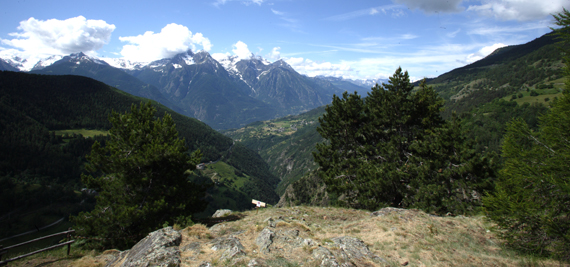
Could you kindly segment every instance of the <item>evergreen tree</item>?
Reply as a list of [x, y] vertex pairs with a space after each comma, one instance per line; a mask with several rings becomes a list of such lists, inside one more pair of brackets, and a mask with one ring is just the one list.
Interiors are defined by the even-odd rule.
[[[526, 253], [544, 256], [553, 256], [561, 260], [570, 261], [570, 145], [570, 83], [566, 83], [566, 87], [561, 98], [555, 100], [550, 111], [541, 117], [538, 131], [532, 131], [522, 119], [515, 119], [507, 125], [507, 132], [505, 136], [502, 151], [505, 162], [496, 184], [496, 191], [483, 199], [490, 218], [496, 222], [501, 230], [500, 233], [508, 245]], [[568, 32], [570, 24], [570, 12], [564, 9], [563, 13], [554, 16], [558, 25], [564, 27], [557, 31], [567, 44], [570, 40]], [[566, 66], [566, 74], [570, 75], [570, 59], [567, 55], [564, 59]]]
[[[449, 212], [465, 212], [473, 207], [480, 191], [488, 189], [488, 178], [493, 176], [489, 160], [474, 154], [466, 144], [460, 134], [459, 122], [446, 123], [439, 114], [444, 102], [423, 80], [418, 91], [414, 92], [414, 87], [410, 82], [408, 73], [398, 68], [387, 84], [374, 86], [366, 99], [362, 99], [356, 93], [350, 94], [344, 93], [342, 99], [335, 96], [331, 105], [327, 106], [325, 114], [319, 120], [320, 126], [317, 130], [327, 141], [317, 145], [318, 153], [314, 153], [315, 161], [320, 164], [319, 174], [327, 185], [328, 190], [340, 196], [340, 202], [355, 208], [375, 209], [382, 206], [407, 207], [417, 207], [430, 211], [442, 213]], [[481, 172], [477, 172], [475, 167], [483, 168]]]
[[179, 139], [173, 120], [168, 113], [161, 120], [154, 117], [155, 109], [150, 103], [142, 104], [138, 107], [133, 105], [130, 113], [121, 114], [114, 112], [109, 119], [113, 126], [109, 133], [109, 139], [103, 147], [96, 141], [88, 158], [89, 162], [86, 168], [91, 174], [82, 176], [83, 183], [89, 188], [98, 191], [96, 207], [91, 211], [82, 213], [72, 219], [77, 225], [79, 234], [99, 238], [90, 240], [98, 246], [125, 249], [132, 245], [150, 232], [159, 228], [166, 222], [185, 224], [189, 222], [191, 214], [203, 210], [205, 204], [202, 200], [206, 189], [187, 180], [187, 171], [194, 169], [201, 157], [200, 150], [189, 156], [183, 139]]

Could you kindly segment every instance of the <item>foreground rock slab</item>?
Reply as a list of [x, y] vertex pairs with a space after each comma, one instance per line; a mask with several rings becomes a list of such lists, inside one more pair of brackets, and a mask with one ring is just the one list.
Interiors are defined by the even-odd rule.
[[181, 263], [179, 246], [181, 242], [181, 234], [170, 227], [168, 227], [150, 233], [149, 235], [140, 241], [130, 250], [121, 252], [119, 256], [112, 262], [106, 265], [110, 267], [145, 267], [149, 266], [166, 267], [178, 267]]

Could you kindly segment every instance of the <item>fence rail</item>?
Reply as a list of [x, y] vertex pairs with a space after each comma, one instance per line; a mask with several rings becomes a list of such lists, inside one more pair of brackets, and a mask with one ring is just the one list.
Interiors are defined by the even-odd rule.
[[[67, 253], [68, 256], [70, 252], [70, 245], [76, 241], [71, 239], [71, 233], [75, 233], [75, 230], [70, 230], [58, 233], [53, 234], [35, 239], [14, 245], [4, 248], [0, 245], [0, 266], [8, 263], [9, 262], [13, 261], [33, 255], [42, 252], [67, 245], [68, 246]], [[42, 249], [38, 250], [22, 255], [9, 259], [2, 261], [1, 259], [2, 255], [7, 253], [9, 249], [13, 249], [14, 248], [32, 243], [42, 240], [61, 235], [67, 235], [67, 241], [63, 243], [52, 246]]]

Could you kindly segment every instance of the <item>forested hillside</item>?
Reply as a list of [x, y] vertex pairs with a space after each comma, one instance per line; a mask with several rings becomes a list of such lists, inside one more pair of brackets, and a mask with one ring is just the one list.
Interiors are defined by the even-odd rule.
[[272, 173], [281, 178], [276, 190], [279, 195], [283, 194], [288, 185], [298, 180], [309, 170], [315, 169], [318, 166], [314, 163], [311, 152], [315, 151], [315, 144], [323, 140], [321, 136], [316, 132], [316, 128], [319, 124], [318, 119], [324, 112], [324, 107], [320, 107], [311, 111], [298, 115], [267, 121], [253, 123], [249, 124], [243, 128], [222, 131], [224, 134], [241, 143], [245, 146], [257, 152], [269, 165]]
[[[500, 144], [506, 129], [505, 124], [513, 118], [520, 117], [533, 129], [537, 129], [539, 116], [547, 111], [552, 101], [561, 95], [563, 83], [560, 51], [554, 38], [548, 34], [529, 43], [499, 49], [487, 57], [470, 65], [446, 73], [428, 82], [445, 101], [443, 113], [444, 118], [450, 119], [452, 113], [456, 112], [467, 138], [474, 141], [474, 149], [488, 153], [500, 153]], [[291, 133], [279, 135], [271, 131], [271, 125], [283, 125], [293, 117], [284, 118], [261, 123], [253, 123], [244, 128], [224, 132], [225, 134], [257, 151], [270, 165], [273, 173], [283, 180], [277, 190], [281, 196], [289, 183], [297, 180], [310, 170], [316, 168], [311, 152], [322, 139], [316, 131], [317, 123]], [[324, 114], [324, 106], [307, 113], [316, 118]], [[303, 198], [310, 199], [310, 195]]]
[[[3, 214], [11, 213], [10, 219], [3, 218], [0, 236], [26, 231], [30, 225], [23, 225], [18, 214], [44, 207], [46, 203], [53, 204], [50, 209], [44, 209], [39, 216], [54, 214], [64, 216], [90, 207], [77, 205], [86, 195], [81, 196], [80, 190], [82, 186], [79, 177], [83, 170], [85, 158], [95, 140], [105, 143], [105, 133], [111, 126], [108, 118], [112, 111], [121, 113], [130, 109], [131, 105], [150, 100], [133, 96], [97, 81], [85, 77], [68, 75], [64, 76], [41, 75], [2, 71], [0, 77], [0, 158], [1, 202], [4, 209]], [[153, 101], [157, 109], [157, 115], [162, 116], [167, 112], [171, 114], [180, 136], [185, 139], [189, 151], [200, 149], [204, 156], [202, 162], [222, 160], [227, 162], [238, 172], [248, 174], [248, 182], [235, 189], [240, 191], [249, 198], [257, 198], [273, 204], [279, 199], [274, 190], [277, 181], [275, 177], [269, 173], [268, 167], [255, 152], [240, 146], [233, 147], [233, 141], [212, 129], [202, 122], [180, 115]], [[86, 136], [89, 128], [100, 135]], [[210, 198], [212, 202], [216, 200], [217, 196], [214, 191]], [[247, 207], [242, 202], [235, 207]]]

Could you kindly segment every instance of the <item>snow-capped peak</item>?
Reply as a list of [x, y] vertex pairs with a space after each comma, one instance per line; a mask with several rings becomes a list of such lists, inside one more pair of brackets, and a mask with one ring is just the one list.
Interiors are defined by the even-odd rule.
[[73, 53], [69, 55], [70, 61], [79, 64], [82, 62], [92, 62], [98, 64], [105, 65], [109, 65], [108, 63], [98, 58], [88, 56], [82, 52], [78, 52], [80, 53]]
[[117, 68], [121, 69], [134, 70], [138, 70], [144, 68], [147, 64], [148, 66], [149, 62], [137, 62], [122, 58], [100, 58], [100, 60], [104, 61], [111, 66]]
[[221, 64], [228, 73], [235, 75], [239, 74], [239, 72], [236, 66], [237, 64], [241, 59], [237, 56], [232, 56], [228, 54], [219, 53], [215, 53], [211, 55], [213, 56], [212, 57]]
[[39, 60], [34, 66], [31, 70], [39, 70], [43, 69], [48, 66], [49, 66], [62, 59], [64, 57], [60, 55], [54, 55], [43, 59]]

